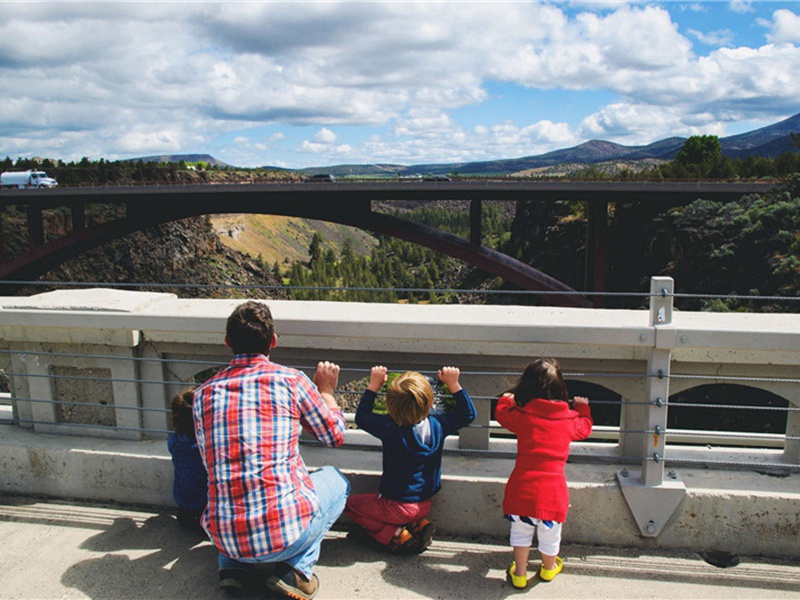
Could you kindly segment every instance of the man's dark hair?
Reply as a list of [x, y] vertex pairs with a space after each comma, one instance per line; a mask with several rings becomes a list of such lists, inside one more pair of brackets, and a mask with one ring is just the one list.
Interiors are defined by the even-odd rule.
[[259, 354], [269, 355], [274, 332], [274, 324], [270, 309], [266, 304], [253, 301], [249, 301], [237, 306], [227, 320], [226, 329], [227, 340], [234, 354]]

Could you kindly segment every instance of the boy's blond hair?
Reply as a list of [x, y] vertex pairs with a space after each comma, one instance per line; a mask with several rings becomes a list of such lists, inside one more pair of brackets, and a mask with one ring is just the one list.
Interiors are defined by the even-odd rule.
[[427, 378], [417, 372], [408, 371], [396, 378], [388, 388], [386, 396], [386, 404], [389, 415], [399, 426], [414, 425], [420, 422], [428, 415], [434, 400], [433, 391]]

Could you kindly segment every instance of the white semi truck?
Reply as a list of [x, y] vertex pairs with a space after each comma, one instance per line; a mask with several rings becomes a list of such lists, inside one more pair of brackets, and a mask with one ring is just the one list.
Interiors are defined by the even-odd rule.
[[29, 170], [20, 172], [3, 172], [0, 176], [0, 185], [4, 188], [17, 188], [21, 189], [40, 188], [53, 188], [59, 186], [56, 180], [47, 176], [44, 171]]

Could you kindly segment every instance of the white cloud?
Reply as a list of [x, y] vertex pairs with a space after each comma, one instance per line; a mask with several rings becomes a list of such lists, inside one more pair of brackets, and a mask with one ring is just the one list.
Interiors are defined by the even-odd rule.
[[753, 4], [755, 0], [731, 0], [729, 3], [729, 7], [731, 11], [739, 13], [749, 13], [754, 11]]
[[725, 29], [704, 33], [694, 29], [690, 29], [686, 32], [699, 41], [710, 46], [731, 46], [735, 37], [735, 33], [729, 29]]
[[318, 143], [329, 145], [335, 143], [337, 137], [334, 132], [327, 128], [322, 128], [314, 137], [314, 141]]
[[787, 9], [780, 9], [773, 13], [773, 23], [760, 21], [760, 23], [772, 29], [766, 38], [773, 43], [800, 43], [800, 15], [797, 14]]
[[[225, 150], [243, 164], [280, 164], [276, 148], [290, 147], [317, 158], [435, 162], [532, 154], [579, 142], [585, 136], [647, 141], [704, 127], [719, 129], [733, 115], [754, 120], [772, 114], [789, 115], [800, 102], [800, 16], [786, 8], [777, 9], [767, 23], [770, 44], [759, 47], [733, 47], [733, 31], [690, 31], [692, 38], [719, 48], [701, 57], [664, 8], [652, 3], [577, 3], [501, 2], [318, 2], [133, 3], [133, 2], [37, 3], [35, 24], [26, 3], [4, 3], [0, 35], [0, 155], [53, 155], [69, 160], [84, 156], [114, 158], [207, 148], [210, 140], [237, 136]], [[547, 90], [603, 90], [615, 100], [582, 120], [538, 112], [532, 105], [529, 117], [494, 115], [461, 122], [458, 110], [491, 102], [489, 81], [547, 94]], [[357, 145], [347, 137], [347, 129], [377, 127], [385, 132]], [[314, 126], [310, 139], [283, 144], [293, 126]], [[753, 10], [751, 3], [737, 2], [732, 10]], [[266, 126], [280, 126], [278, 133], [253, 132]], [[685, 10], [706, 9], [688, 3]]]

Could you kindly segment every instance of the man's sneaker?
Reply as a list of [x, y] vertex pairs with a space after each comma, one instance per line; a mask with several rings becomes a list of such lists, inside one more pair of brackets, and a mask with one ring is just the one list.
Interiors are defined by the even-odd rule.
[[507, 573], [511, 582], [513, 587], [517, 589], [525, 589], [528, 584], [527, 575], [516, 575], [516, 563], [512, 560], [511, 566], [508, 568]]
[[540, 570], [539, 575], [542, 580], [548, 582], [552, 580], [556, 575], [562, 571], [563, 567], [563, 563], [561, 557], [555, 556], [555, 563], [553, 569], [546, 569], [542, 563]]
[[237, 569], [224, 569], [219, 571], [219, 588], [224, 591], [235, 595], [241, 593], [245, 586], [245, 571]]
[[316, 575], [312, 575], [311, 579], [308, 580], [288, 565], [280, 565], [276, 570], [276, 574], [269, 578], [266, 583], [267, 588], [278, 594], [298, 600], [310, 600], [315, 597], [319, 589], [319, 581]]
[[407, 528], [403, 527], [401, 531], [393, 537], [389, 544], [389, 550], [394, 554], [408, 554], [417, 551], [418, 545], [418, 538], [416, 538], [411, 534]]
[[420, 553], [424, 552], [431, 544], [433, 536], [436, 530], [435, 526], [429, 521], [425, 519], [413, 524], [408, 529], [416, 541], [416, 545], [415, 552]]

